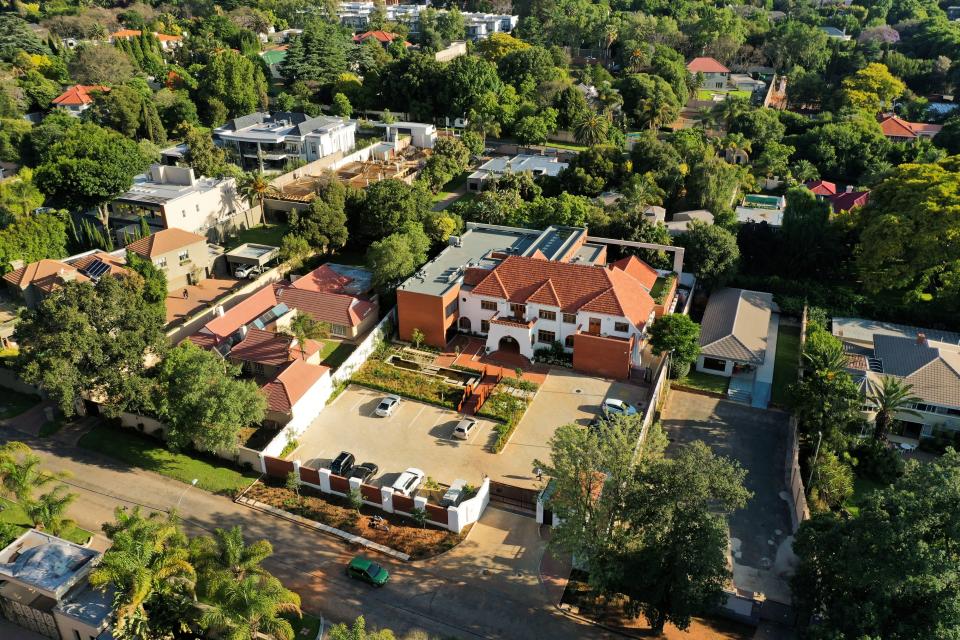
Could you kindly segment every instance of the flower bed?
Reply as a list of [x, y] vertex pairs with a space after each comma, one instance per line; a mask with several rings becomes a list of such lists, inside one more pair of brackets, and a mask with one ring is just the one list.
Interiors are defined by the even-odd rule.
[[456, 408], [463, 394], [463, 388], [442, 381], [439, 377], [425, 375], [393, 366], [381, 360], [371, 359], [352, 376], [352, 382], [371, 388], [452, 409]]
[[477, 415], [501, 422], [494, 427], [497, 437], [491, 447], [492, 453], [499, 453], [506, 445], [513, 432], [525, 413], [530, 403], [530, 397], [525, 394], [518, 395], [507, 390], [502, 382], [495, 389], [479, 411]]
[[[301, 487], [299, 500], [294, 492], [284, 487], [280, 480], [267, 479], [253, 485], [243, 496], [248, 498], [365, 538], [409, 555], [413, 559], [427, 558], [445, 552], [463, 540], [469, 530], [469, 526], [459, 535], [445, 529], [440, 529], [429, 524], [422, 528], [408, 517], [390, 513], [365, 505], [357, 512], [349, 503], [348, 499], [333, 495], [327, 495], [307, 487]], [[372, 515], [379, 515], [389, 523], [389, 531], [371, 528], [369, 524]]]

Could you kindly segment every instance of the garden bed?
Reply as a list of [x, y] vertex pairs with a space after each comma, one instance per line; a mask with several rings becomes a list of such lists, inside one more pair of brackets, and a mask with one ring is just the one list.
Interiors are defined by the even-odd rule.
[[[358, 514], [346, 498], [322, 493], [308, 487], [301, 487], [299, 500], [294, 492], [286, 488], [279, 480], [267, 479], [255, 484], [245, 493], [244, 497], [261, 502], [296, 515], [363, 537], [371, 541], [407, 554], [413, 559], [428, 558], [447, 551], [464, 539], [469, 529], [465, 529], [460, 535], [428, 524], [422, 528], [406, 516], [391, 514], [371, 506], [364, 505]], [[379, 515], [389, 523], [389, 531], [371, 528], [369, 524], [372, 515]]]
[[530, 404], [532, 399], [532, 394], [524, 390], [509, 386], [503, 380], [492, 392], [477, 414], [478, 416], [487, 418], [499, 422], [493, 427], [497, 435], [491, 447], [492, 453], [499, 453], [506, 445]]
[[398, 368], [381, 360], [372, 358], [352, 376], [352, 382], [375, 389], [455, 410], [463, 395], [463, 388], [448, 383], [440, 378]]

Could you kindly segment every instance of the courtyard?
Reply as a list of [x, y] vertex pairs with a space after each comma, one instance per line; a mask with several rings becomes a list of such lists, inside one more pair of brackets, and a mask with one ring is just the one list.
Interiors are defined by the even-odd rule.
[[460, 478], [476, 486], [487, 476], [494, 480], [531, 489], [539, 487], [540, 482], [534, 473], [534, 460], [549, 458], [549, 439], [560, 425], [572, 422], [586, 426], [597, 413], [604, 398], [617, 397], [643, 409], [647, 391], [646, 387], [585, 376], [569, 370], [555, 368], [550, 371], [503, 451], [497, 454], [490, 451], [496, 437], [494, 421], [478, 418], [478, 427], [467, 441], [452, 438], [453, 429], [462, 416], [453, 410], [405, 398], [393, 415], [387, 418], [375, 417], [374, 410], [385, 393], [355, 385], [350, 386], [333, 402], [325, 408], [299, 439], [299, 445], [287, 458], [315, 468], [327, 467], [342, 450], [352, 452], [358, 462], [372, 462], [380, 466], [372, 484], [389, 485], [408, 467], [418, 467], [437, 482], [448, 484]]
[[661, 422], [669, 438], [668, 455], [684, 444], [698, 440], [706, 442], [716, 454], [726, 456], [738, 462], [748, 473], [744, 484], [753, 494], [746, 507], [734, 513], [729, 520], [735, 585], [740, 588], [763, 593], [770, 599], [790, 603], [790, 592], [782, 571], [788, 568], [792, 554], [791, 523], [784, 486], [788, 421], [787, 413], [756, 409], [747, 405], [697, 394], [674, 390], [670, 392], [663, 410]]

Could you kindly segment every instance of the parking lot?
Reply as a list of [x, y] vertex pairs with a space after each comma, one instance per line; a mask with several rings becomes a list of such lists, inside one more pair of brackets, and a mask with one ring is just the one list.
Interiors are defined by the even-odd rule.
[[384, 393], [352, 385], [323, 411], [299, 439], [300, 445], [288, 458], [316, 468], [326, 467], [342, 450], [353, 453], [358, 463], [371, 461], [380, 467], [372, 484], [389, 485], [408, 467], [417, 467], [440, 483], [449, 484], [459, 478], [478, 485], [485, 476], [511, 484], [533, 488], [540, 484], [533, 472], [534, 459], [546, 459], [550, 453], [547, 443], [558, 426], [572, 422], [587, 425], [605, 397], [616, 397], [643, 408], [644, 388], [555, 369], [548, 375], [506, 448], [497, 455], [488, 450], [495, 437], [492, 421], [480, 419], [478, 427], [467, 441], [452, 438], [452, 432], [461, 416], [453, 411], [407, 399], [402, 400], [394, 414], [386, 418], [377, 417], [374, 412]]

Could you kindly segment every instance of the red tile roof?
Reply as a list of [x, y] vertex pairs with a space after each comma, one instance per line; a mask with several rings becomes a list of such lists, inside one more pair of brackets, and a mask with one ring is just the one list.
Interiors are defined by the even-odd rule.
[[74, 85], [52, 100], [51, 104], [58, 106], [81, 106], [89, 104], [93, 102], [93, 97], [89, 92], [110, 92], [109, 88], [102, 85]]
[[230, 336], [242, 326], [251, 322], [277, 304], [272, 286], [265, 286], [226, 312], [222, 316], [214, 318], [205, 325], [204, 330], [222, 340]]
[[183, 40], [182, 36], [166, 34], [156, 33], [155, 36], [160, 42], [178, 42]]
[[111, 34], [111, 38], [124, 38], [137, 37], [143, 34], [141, 30], [121, 29]]
[[313, 271], [297, 279], [291, 286], [297, 289], [321, 292], [339, 293], [343, 293], [343, 288], [353, 282], [353, 278], [343, 275], [326, 265], [322, 265]]
[[376, 309], [376, 305], [349, 295], [301, 289], [282, 284], [274, 284], [276, 300], [284, 303], [289, 307], [308, 314], [316, 320], [329, 323], [353, 327], [357, 326]]
[[692, 73], [728, 73], [731, 71], [718, 61], [711, 57], [697, 57], [687, 64], [687, 69]]
[[[540, 260], [527, 257], [509, 256], [473, 289], [474, 294], [505, 299], [517, 303], [531, 302], [560, 307], [563, 312], [574, 313], [580, 310], [627, 318], [635, 325], [642, 326], [647, 320], [655, 305], [647, 289], [630, 273], [618, 268], [608, 269], [598, 266]], [[561, 304], [557, 305], [549, 301], [555, 298]]]
[[271, 381], [261, 387], [267, 398], [268, 408], [273, 411], [281, 413], [290, 413], [294, 405], [319, 381], [329, 373], [329, 367], [310, 364], [304, 360], [299, 359], [293, 361]]
[[12, 285], [24, 290], [33, 285], [47, 294], [59, 285], [69, 280], [88, 281], [90, 278], [79, 272], [98, 259], [109, 265], [109, 275], [115, 275], [125, 273], [124, 262], [104, 252], [96, 252], [68, 263], [62, 261], [47, 259], [32, 263], [8, 273], [3, 276], [4, 280]]
[[249, 329], [244, 339], [234, 346], [229, 353], [229, 357], [234, 360], [260, 363], [268, 366], [279, 367], [293, 360], [302, 358], [305, 354], [308, 357], [319, 350], [322, 345], [314, 340], [307, 340], [306, 354], [297, 346], [293, 344], [293, 338], [286, 335], [254, 328]]
[[839, 193], [831, 197], [830, 201], [834, 212], [838, 213], [842, 211], [849, 211], [861, 206], [866, 205], [869, 201], [869, 192], [865, 191], [852, 191]]
[[942, 129], [942, 125], [921, 123], [913, 123], [902, 119], [895, 115], [877, 116], [883, 134], [887, 137], [909, 139], [914, 139], [922, 135], [933, 137]]
[[611, 264], [610, 267], [624, 271], [641, 283], [647, 291], [651, 291], [654, 287], [659, 275], [655, 269], [635, 256], [629, 256]]
[[[373, 38], [382, 44], [386, 45], [401, 37], [397, 34], [380, 30], [370, 31], [355, 35], [353, 38], [354, 42], [361, 43], [368, 39]], [[411, 43], [404, 41], [404, 46], [412, 46]]]
[[831, 196], [837, 194], [837, 188], [835, 183], [822, 180], [817, 180], [813, 181], [807, 181], [805, 185], [813, 194], [821, 196]]
[[206, 243], [206, 237], [177, 228], [169, 228], [157, 232], [128, 244], [126, 249], [143, 257], [152, 258], [198, 243]]

